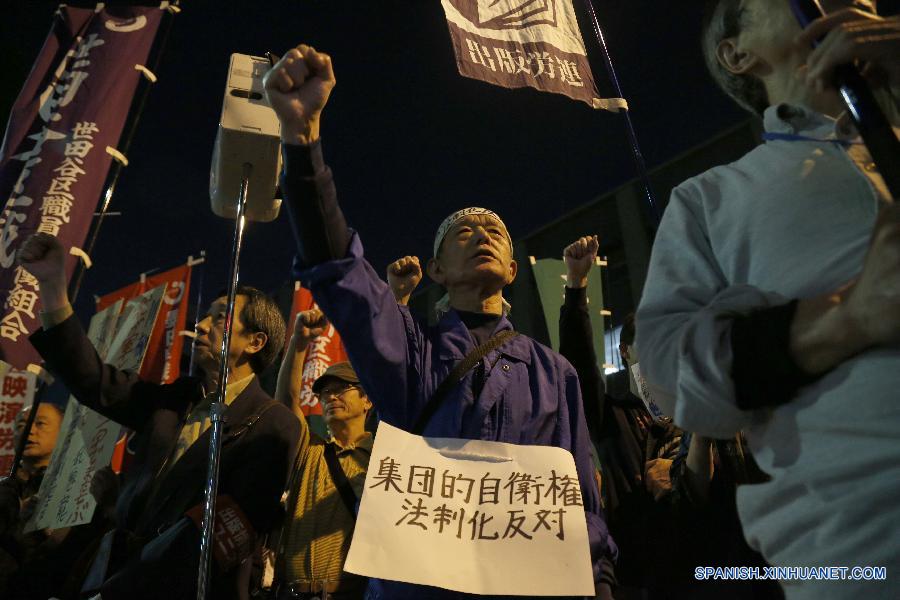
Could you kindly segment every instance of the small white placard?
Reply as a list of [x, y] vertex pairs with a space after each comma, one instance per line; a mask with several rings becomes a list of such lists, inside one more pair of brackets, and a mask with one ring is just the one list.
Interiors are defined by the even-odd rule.
[[662, 420], [665, 416], [661, 409], [653, 400], [647, 384], [640, 371], [639, 363], [636, 363], [631, 366], [631, 372], [637, 385], [638, 394], [653, 419], [658, 422]]

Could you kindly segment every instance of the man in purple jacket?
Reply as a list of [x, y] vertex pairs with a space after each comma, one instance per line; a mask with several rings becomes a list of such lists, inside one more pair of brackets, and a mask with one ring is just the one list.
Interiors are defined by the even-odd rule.
[[[282, 187], [298, 249], [294, 270], [341, 335], [358, 375], [383, 420], [410, 431], [436, 390], [454, 368], [472, 349], [513, 326], [507, 319], [502, 291], [517, 275], [510, 236], [496, 213], [472, 207], [453, 214], [440, 226], [435, 242], [435, 257], [426, 265], [430, 276], [447, 290], [442, 318], [434, 328], [416, 322], [364, 258], [360, 236], [348, 228], [338, 203], [330, 169], [324, 164], [319, 136], [320, 116], [335, 82], [330, 57], [302, 44], [288, 52], [267, 75], [265, 85], [268, 98], [281, 122], [284, 160]], [[423, 428], [423, 435], [562, 447], [574, 454], [583, 498], [596, 583], [601, 597], [610, 597], [610, 560], [617, 553], [603, 520], [577, 377], [571, 365], [557, 353], [520, 334], [486, 355], [447, 395]], [[388, 581], [371, 581], [366, 597], [374, 599], [463, 598], [466, 594]]]

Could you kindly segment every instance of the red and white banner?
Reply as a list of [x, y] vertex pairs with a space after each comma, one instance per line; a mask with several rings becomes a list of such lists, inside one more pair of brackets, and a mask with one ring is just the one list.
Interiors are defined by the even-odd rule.
[[8, 475], [15, 455], [15, 418], [23, 408], [32, 404], [36, 388], [36, 375], [26, 371], [18, 371], [14, 369], [7, 363], [0, 362], [0, 380], [3, 384], [0, 388], [0, 477]]
[[180, 376], [180, 363], [184, 346], [183, 339], [178, 333], [185, 330], [187, 321], [192, 263], [189, 263], [155, 275], [142, 277], [138, 282], [97, 298], [97, 312], [101, 311], [121, 299], [126, 305], [128, 301], [139, 296], [145, 292], [161, 285], [167, 285], [162, 305], [148, 343], [146, 354], [139, 373], [145, 380], [162, 383], [170, 383]]
[[[20, 369], [40, 359], [26, 339], [38, 326], [39, 303], [36, 279], [15, 263], [17, 249], [30, 234], [38, 231], [57, 236], [65, 249], [81, 246], [86, 236], [101, 192], [119, 139], [141, 74], [137, 67], [145, 64], [162, 16], [162, 8], [97, 5], [97, 9], [61, 6], [54, 17], [52, 28], [29, 76], [12, 109], [0, 155], [0, 269], [0, 358]], [[77, 258], [67, 257], [67, 277], [71, 277]]]
[[463, 76], [510, 88], [530, 87], [544, 91], [562, 94], [600, 109], [617, 110], [625, 105], [620, 99], [601, 99], [595, 84], [571, 0], [441, 0], [447, 20], [459, 71]]
[[[178, 333], [185, 330], [188, 316], [190, 286], [192, 265], [200, 263], [189, 258], [189, 263], [155, 275], [144, 277], [132, 284], [98, 298], [96, 302], [98, 313], [121, 300], [123, 308], [131, 300], [152, 289], [162, 285], [166, 286], [159, 312], [147, 343], [147, 347], [139, 373], [145, 380], [162, 383], [170, 383], [180, 376], [180, 364], [184, 347], [183, 338]], [[133, 454], [129, 444], [133, 434], [129, 431], [116, 445], [112, 460], [113, 468], [116, 472], [120, 472], [127, 467]]]
[[[308, 348], [302, 371], [300, 398], [301, 409], [305, 415], [322, 415], [322, 408], [316, 396], [312, 391], [312, 385], [316, 379], [322, 375], [328, 367], [333, 364], [349, 360], [345, 349], [339, 335], [333, 325], [329, 324], [324, 334], [313, 341]], [[288, 326], [292, 328], [297, 313], [317, 307], [310, 291], [295, 283], [295, 288]]]

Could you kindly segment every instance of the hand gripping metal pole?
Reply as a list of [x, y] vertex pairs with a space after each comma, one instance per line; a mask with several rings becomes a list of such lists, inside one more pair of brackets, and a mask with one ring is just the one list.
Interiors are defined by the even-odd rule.
[[[858, 131], [883, 179], [893, 199], [900, 198], [900, 143], [887, 117], [881, 108], [867, 81], [855, 64], [849, 63], [835, 67], [834, 78], [840, 95]], [[819, 0], [790, 0], [790, 6], [801, 27], [807, 27], [810, 23], [826, 14]], [[822, 39], [814, 41], [814, 45], [818, 46]]]
[[245, 212], [249, 182], [252, 165], [244, 163], [235, 226], [235, 232], [230, 267], [230, 277], [227, 294], [227, 305], [220, 359], [218, 384], [216, 398], [210, 407], [211, 430], [205, 498], [197, 592], [197, 600], [206, 600], [209, 586], [212, 554], [211, 550], [215, 517], [221, 447], [222, 419], [225, 408], [225, 391], [228, 379], [227, 359], [231, 336], [239, 274], [239, 263], [245, 220]]

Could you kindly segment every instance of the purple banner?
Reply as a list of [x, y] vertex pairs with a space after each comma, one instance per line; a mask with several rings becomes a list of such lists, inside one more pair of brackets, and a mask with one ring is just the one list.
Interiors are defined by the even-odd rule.
[[[161, 8], [110, 6], [99, 10], [61, 6], [55, 15], [51, 31], [12, 110], [0, 155], [0, 196], [4, 204], [0, 219], [0, 358], [20, 369], [39, 359], [26, 338], [39, 326], [38, 313], [40, 309], [36, 279], [16, 264], [16, 250], [33, 232], [44, 232], [58, 237], [65, 249], [82, 246], [88, 231], [113, 157], [106, 149], [116, 149], [141, 73], [135, 66], [145, 64], [163, 14]], [[72, 276], [77, 257], [67, 256], [67, 278]]]
[[508, 88], [530, 87], [543, 91], [562, 94], [598, 109], [618, 110], [625, 102], [600, 98], [594, 80], [571, 0], [441, 0], [446, 16], [459, 72], [464, 76]]

